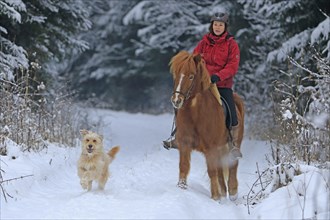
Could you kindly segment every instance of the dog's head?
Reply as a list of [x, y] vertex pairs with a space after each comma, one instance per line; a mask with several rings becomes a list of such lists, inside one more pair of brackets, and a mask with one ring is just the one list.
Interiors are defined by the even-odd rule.
[[91, 131], [85, 130], [80, 130], [80, 134], [82, 135], [82, 152], [89, 155], [101, 153], [103, 152], [103, 136], [98, 134]]

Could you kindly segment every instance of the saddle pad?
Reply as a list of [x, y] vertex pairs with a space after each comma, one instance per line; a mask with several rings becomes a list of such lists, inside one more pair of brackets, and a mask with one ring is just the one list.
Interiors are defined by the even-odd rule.
[[220, 94], [218, 90], [216, 85], [215, 84], [211, 84], [210, 88], [208, 88], [212, 91], [211, 92], [221, 106], [222, 106], [222, 102], [220, 96]]

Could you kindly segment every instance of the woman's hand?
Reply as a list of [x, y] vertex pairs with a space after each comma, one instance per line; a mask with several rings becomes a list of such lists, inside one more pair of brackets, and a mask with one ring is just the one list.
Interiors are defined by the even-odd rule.
[[211, 76], [211, 83], [218, 83], [216, 82], [220, 81], [220, 77], [214, 74], [212, 75]]

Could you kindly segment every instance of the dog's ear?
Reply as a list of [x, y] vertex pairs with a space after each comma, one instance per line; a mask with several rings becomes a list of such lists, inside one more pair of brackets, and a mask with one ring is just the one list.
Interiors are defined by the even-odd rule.
[[81, 129], [83, 130], [80, 130], [80, 134], [83, 136], [89, 133], [89, 131], [85, 129]]
[[99, 136], [101, 140], [102, 142], [104, 138], [103, 135], [99, 135]]

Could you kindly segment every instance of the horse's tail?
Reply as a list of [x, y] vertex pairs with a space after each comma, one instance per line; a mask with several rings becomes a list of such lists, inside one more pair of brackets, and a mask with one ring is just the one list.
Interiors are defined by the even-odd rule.
[[234, 101], [236, 105], [240, 115], [241, 115], [242, 119], [243, 122], [244, 120], [244, 103], [241, 97], [236, 93], [234, 93]]

